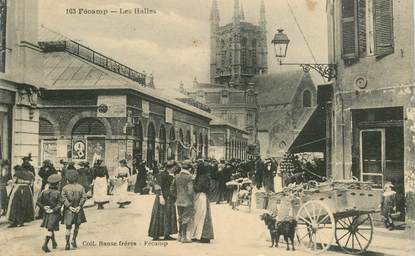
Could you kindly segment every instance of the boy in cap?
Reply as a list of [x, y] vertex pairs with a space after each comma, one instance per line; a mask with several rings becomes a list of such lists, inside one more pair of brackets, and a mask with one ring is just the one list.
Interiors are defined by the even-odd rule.
[[62, 205], [61, 200], [61, 196], [58, 185], [61, 180], [61, 174], [53, 174], [48, 177], [47, 181], [49, 184], [49, 188], [41, 192], [37, 200], [37, 204], [40, 208], [44, 210], [43, 220], [40, 226], [48, 230], [43, 246], [41, 247], [44, 252], [50, 252], [48, 245], [49, 241], [52, 240], [52, 248], [56, 250], [57, 245], [54, 232], [59, 230], [59, 222], [61, 218], [61, 207]]
[[64, 214], [63, 218], [62, 223], [66, 225], [66, 243], [65, 250], [70, 250], [70, 238], [72, 226], [74, 226], [73, 236], [72, 239], [71, 244], [73, 248], [77, 248], [76, 240], [79, 230], [80, 225], [86, 221], [85, 212], [84, 214], [83, 206], [86, 200], [87, 200], [87, 196], [83, 187], [83, 186], [77, 183], [78, 175], [77, 171], [69, 169], [66, 173], [66, 177], [69, 184], [65, 185], [62, 190], [62, 199], [64, 207]]

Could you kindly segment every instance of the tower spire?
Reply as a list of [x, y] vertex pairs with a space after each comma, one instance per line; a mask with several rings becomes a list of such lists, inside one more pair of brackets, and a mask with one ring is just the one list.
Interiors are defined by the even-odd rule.
[[243, 22], [245, 19], [244, 11], [243, 7], [243, 3], [241, 1], [240, 8], [240, 17]]
[[240, 11], [239, 0], [234, 0], [234, 12], [233, 17], [234, 21], [239, 21], [241, 17], [240, 15]]
[[264, 0], [261, 0], [260, 13], [260, 15], [259, 24], [264, 31], [266, 30], [266, 22], [265, 9], [265, 5]]
[[217, 0], [212, 0], [212, 6], [210, 15], [210, 19], [212, 22], [216, 22], [219, 23], [220, 18], [219, 11], [218, 7]]

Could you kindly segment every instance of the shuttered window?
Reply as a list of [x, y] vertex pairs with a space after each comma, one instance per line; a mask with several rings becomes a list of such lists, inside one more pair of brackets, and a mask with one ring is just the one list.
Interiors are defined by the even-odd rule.
[[7, 4], [6, 0], [0, 0], [0, 72], [5, 72], [6, 60], [6, 31], [7, 11]]
[[342, 21], [343, 43], [343, 59], [353, 59], [357, 57], [358, 44], [357, 41], [357, 19], [356, 15], [357, 5], [357, 0], [342, 0]]
[[362, 57], [374, 55], [379, 56], [385, 55], [393, 53], [393, 0], [342, 0], [342, 21], [343, 43], [343, 59], [354, 59], [358, 57]]
[[52, 123], [45, 119], [41, 118], [39, 120], [39, 135], [44, 136], [54, 136], [54, 129]]
[[104, 125], [98, 120], [91, 118], [86, 118], [79, 121], [78, 122], [75, 126], [72, 132], [72, 135], [106, 135], [106, 131]]
[[389, 54], [393, 53], [394, 49], [393, 23], [393, 0], [374, 0], [374, 8], [375, 14], [374, 12], [375, 33], [374, 31], [375, 37], [375, 55], [380, 56]]

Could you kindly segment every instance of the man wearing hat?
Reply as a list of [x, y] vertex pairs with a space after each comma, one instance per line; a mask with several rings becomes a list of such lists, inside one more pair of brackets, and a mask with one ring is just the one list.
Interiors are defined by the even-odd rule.
[[42, 191], [39, 196], [36, 204], [44, 211], [43, 220], [40, 226], [47, 229], [47, 233], [44, 243], [41, 248], [45, 252], [50, 252], [48, 245], [49, 241], [52, 240], [52, 248], [56, 250], [57, 245], [54, 232], [59, 230], [59, 222], [61, 219], [61, 208], [62, 204], [61, 195], [59, 189], [59, 183], [62, 179], [60, 174], [52, 174], [47, 178], [47, 182], [49, 185], [48, 189]]
[[190, 160], [185, 160], [182, 164], [182, 168], [179, 174], [177, 174], [173, 180], [170, 190], [171, 194], [176, 198], [176, 203], [178, 212], [179, 232], [179, 236], [178, 241], [184, 243], [191, 243], [192, 241], [189, 236], [190, 234], [188, 227], [189, 223], [192, 221], [194, 213], [193, 200], [194, 202], [194, 195], [192, 175], [191, 175], [190, 171], [192, 164]]
[[153, 206], [149, 229], [148, 232], [148, 236], [152, 237], [154, 240], [158, 240], [160, 237], [164, 237], [164, 240], [174, 240], [170, 235], [178, 233], [177, 226], [176, 208], [175, 205], [174, 198], [170, 191], [170, 188], [173, 181], [174, 177], [175, 168], [176, 164], [174, 160], [169, 160], [166, 166], [166, 170], [161, 170], [156, 177], [155, 181], [156, 181], [155, 189], [156, 197]]
[[66, 177], [69, 184], [65, 185], [62, 190], [62, 201], [64, 206], [63, 217], [62, 223], [66, 225], [66, 243], [65, 250], [70, 250], [70, 239], [72, 226], [74, 226], [73, 236], [72, 239], [71, 244], [73, 248], [77, 248], [76, 240], [79, 230], [80, 225], [86, 221], [85, 212], [84, 214], [83, 206], [86, 200], [87, 200], [87, 196], [84, 189], [81, 185], [77, 183], [78, 177], [77, 171], [69, 169], [66, 173]]
[[263, 185], [266, 192], [275, 192], [274, 185], [274, 177], [277, 170], [276, 169], [275, 163], [269, 158], [265, 160], [265, 167], [263, 173]]

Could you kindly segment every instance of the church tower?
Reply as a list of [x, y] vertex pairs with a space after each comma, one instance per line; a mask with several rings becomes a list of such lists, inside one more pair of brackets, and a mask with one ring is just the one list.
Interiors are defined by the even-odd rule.
[[246, 21], [242, 1], [238, 0], [234, 0], [232, 21], [225, 25], [220, 26], [219, 9], [217, 0], [212, 0], [212, 6], [210, 18], [210, 47], [211, 51], [210, 58], [210, 77], [211, 83], [230, 85], [243, 89], [247, 89], [252, 78], [257, 75], [267, 73], [268, 69], [267, 62], [267, 45], [265, 7], [264, 1], [261, 1], [258, 25]]
[[217, 0], [213, 0], [212, 3], [212, 7], [210, 15], [210, 82], [213, 83], [215, 82], [215, 78], [217, 66], [217, 40], [218, 42], [217, 33], [219, 28], [220, 18], [219, 12], [217, 4]]

